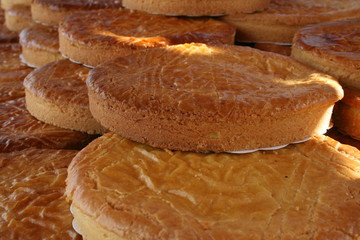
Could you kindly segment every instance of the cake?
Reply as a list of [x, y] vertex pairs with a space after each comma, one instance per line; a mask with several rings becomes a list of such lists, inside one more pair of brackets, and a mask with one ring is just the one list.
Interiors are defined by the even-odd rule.
[[315, 135], [323, 134], [328, 127], [334, 103], [342, 98], [343, 94], [341, 87], [333, 78], [305, 66], [287, 57], [246, 47], [228, 45], [210, 46], [203, 44], [184, 44], [162, 48], [156, 48], [139, 51], [125, 57], [120, 57], [100, 65], [91, 71], [87, 80], [89, 95], [90, 109], [93, 115], [104, 127], [126, 138], [156, 147], [186, 151], [216, 152], [249, 150], [273, 147], [303, 140]]

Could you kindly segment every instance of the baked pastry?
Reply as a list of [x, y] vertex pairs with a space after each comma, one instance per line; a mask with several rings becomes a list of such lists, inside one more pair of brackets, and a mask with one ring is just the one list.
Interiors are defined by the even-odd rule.
[[25, 104], [25, 98], [17, 98], [19, 99], [0, 103], [0, 128], [0, 152], [10, 152], [25, 149], [31, 147], [53, 149], [80, 149], [87, 145], [94, 137], [89, 135], [52, 126], [39, 121], [30, 115], [26, 109]]
[[72, 150], [50, 150], [28, 149], [23, 151], [8, 153], [0, 153], [0, 212], [1, 218], [0, 225], [1, 239], [20, 239], [24, 240], [45, 239], [59, 239], [68, 240], [81, 238], [72, 228], [72, 217], [64, 195], [65, 187], [65, 181], [67, 174], [67, 167], [77, 152]]
[[349, 20], [345, 21], [330, 22], [309, 26], [299, 30], [294, 37], [294, 43], [292, 49], [292, 57], [301, 62], [307, 65], [336, 77], [343, 86], [360, 89], [360, 51], [360, 20]]
[[24, 77], [33, 70], [33, 69], [26, 66], [25, 64], [21, 62], [19, 56], [21, 52], [21, 47], [19, 44], [15, 43], [9, 43], [7, 44], [0, 44], [0, 83], [2, 82], [19, 81], [23, 81]]
[[204, 154], [157, 149], [127, 140], [112, 133], [108, 133], [92, 142], [77, 155], [69, 166], [66, 193], [72, 204], [75, 224], [85, 240], [112, 239], [149, 239], [269, 239], [350, 239], [357, 240], [360, 235], [360, 207], [359, 203], [360, 153], [357, 149], [344, 145], [324, 136], [317, 137], [305, 143], [292, 145], [278, 150], [239, 155], [223, 153], [219, 154]]
[[326, 134], [326, 135], [344, 144], [351, 145], [349, 146], [356, 147], [359, 151], [360, 149], [360, 140], [357, 140], [346, 135], [345, 135], [339, 131], [336, 127], [332, 127]]
[[282, 55], [289, 56], [291, 55], [291, 45], [283, 45], [272, 43], [256, 43], [255, 42], [254, 47], [261, 50], [266, 51], [277, 53]]
[[51, 63], [40, 68], [34, 71], [25, 78], [24, 83], [26, 94], [26, 105], [28, 110], [33, 116], [42, 121], [60, 127], [85, 132], [92, 134], [100, 134], [106, 131], [91, 115], [89, 108], [87, 89], [85, 81], [90, 69], [78, 64], [73, 63], [68, 60], [62, 60], [60, 61]]
[[234, 27], [216, 20], [210, 19], [185, 19], [156, 15], [152, 15], [137, 11], [108, 9], [104, 10], [81, 12], [67, 16], [60, 24], [59, 31], [60, 50], [62, 54], [71, 59], [84, 64], [94, 66], [118, 56], [124, 56], [129, 54], [138, 49], [161, 47], [189, 42], [222, 43], [233, 44], [235, 31]]
[[19, 32], [24, 29], [35, 24], [31, 17], [30, 6], [22, 5], [16, 5], [6, 10], [5, 11], [5, 24], [7, 28], [11, 31]]
[[40, 67], [48, 63], [63, 59], [63, 58], [59, 50], [58, 29], [51, 27], [38, 24], [32, 26], [21, 31], [20, 36], [20, 43], [22, 47], [22, 60], [28, 65], [34, 67]]
[[230, 0], [216, 1], [209, 0], [205, 1], [193, 1], [191, 0], [175, 1], [168, 0], [158, 1], [130, 0], [123, 0], [123, 4], [126, 8], [140, 10], [154, 14], [174, 15], [197, 16], [214, 16], [230, 14], [241, 12], [253, 12], [263, 10], [270, 4], [270, 0], [254, 0], [250, 1], [246, 0], [240, 0], [234, 1]]
[[[0, 82], [0, 103], [3, 102], [10, 101], [8, 100], [13, 100], [18, 98], [25, 97], [25, 93], [23, 83], [22, 81], [9, 81], [5, 82]], [[0, 75], [1, 77], [1, 73]]]
[[342, 98], [342, 88], [332, 77], [317, 72], [287, 57], [246, 47], [228, 45], [210, 46], [203, 44], [186, 44], [160, 48], [138, 51], [126, 57], [120, 57], [99, 66], [91, 71], [87, 80], [91, 113], [106, 128], [132, 140], [158, 147], [187, 151], [234, 151], [273, 147], [299, 141], [324, 132], [328, 126], [334, 103]]
[[222, 20], [232, 24], [237, 27], [236, 41], [257, 42], [268, 42], [291, 43], [294, 35], [297, 30], [307, 25], [335, 20], [348, 19], [355, 19], [360, 17], [360, 1], [356, 0], [272, 0], [268, 8], [262, 12], [256, 12], [252, 14], [237, 14], [224, 17]]
[[360, 89], [354, 89], [344, 88], [345, 93], [344, 97], [341, 101], [336, 104], [334, 111], [333, 118], [334, 124], [341, 132], [354, 138], [360, 140]]
[[31, 0], [1, 0], [1, 8], [3, 9], [7, 9], [12, 7], [16, 5], [29, 5], [31, 4]]
[[31, 10], [33, 18], [36, 21], [47, 25], [58, 26], [61, 19], [66, 16], [77, 11], [91, 10], [95, 9], [112, 8], [121, 8], [121, 0], [33, 0], [31, 6]]

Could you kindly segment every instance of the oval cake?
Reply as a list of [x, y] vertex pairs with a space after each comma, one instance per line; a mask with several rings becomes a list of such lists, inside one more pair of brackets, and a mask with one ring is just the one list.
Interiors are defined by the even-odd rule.
[[58, 29], [53, 27], [37, 24], [21, 31], [20, 36], [20, 43], [22, 47], [22, 61], [26, 63], [28, 66], [35, 67], [40, 67], [48, 63], [63, 59], [59, 49]]
[[49, 125], [35, 119], [27, 110], [25, 106], [25, 98], [18, 98], [18, 99], [0, 103], [0, 128], [0, 152], [9, 152], [26, 149], [32, 147], [45, 149], [80, 149], [87, 145], [94, 137], [93, 136]]
[[65, 189], [65, 181], [67, 174], [67, 168], [77, 151], [69, 150], [60, 150], [29, 149], [21, 151], [8, 153], [0, 153], [0, 214], [1, 218], [0, 225], [1, 239], [20, 239], [24, 240], [45, 239], [80, 240], [81, 238], [72, 228], [72, 217], [64, 195]]
[[287, 57], [246, 47], [226, 45], [210, 46], [203, 44], [185, 44], [161, 48], [157, 48], [138, 51], [126, 57], [120, 57], [97, 67], [90, 72], [87, 82], [89, 91], [90, 109], [94, 117], [106, 128], [132, 140], [158, 147], [188, 151], [236, 151], [272, 147], [303, 140], [326, 131], [328, 126], [334, 103], [343, 97], [342, 87], [332, 77], [315, 71]]
[[121, 0], [33, 0], [31, 4], [31, 10], [33, 19], [37, 22], [47, 25], [58, 26], [61, 19], [68, 15], [77, 11], [81, 11], [97, 9], [110, 8], [122, 8]]
[[234, 40], [235, 28], [225, 23], [211, 19], [187, 19], [157, 15], [153, 15], [138, 11], [106, 9], [102, 10], [75, 13], [64, 18], [60, 25], [59, 30], [60, 51], [65, 56], [73, 60], [87, 65], [94, 66], [118, 56], [124, 56], [130, 54], [135, 50], [140, 49], [159, 47], [190, 42], [202, 42], [211, 44], [220, 43], [233, 44]]
[[150, 240], [167, 239], [179, 240], [216, 239], [236, 239], [240, 240], [255, 239], [342, 239], [357, 240], [360, 236], [360, 189], [360, 153], [357, 149], [346, 146], [323, 136], [317, 137], [305, 143], [292, 145], [282, 149], [273, 151], [260, 151], [249, 154], [205, 154], [157, 149], [130, 141], [110, 133], [93, 141], [77, 155], [69, 166], [66, 193], [72, 204], [74, 219], [78, 230], [85, 240], [119, 240], [142, 239]]
[[5, 24], [8, 29], [12, 31], [19, 32], [22, 30], [35, 24], [35, 23], [32, 19], [31, 15], [30, 6], [24, 5], [14, 5], [14, 6], [10, 8], [5, 10]]
[[89, 109], [89, 104], [86, 84], [85, 81], [90, 69], [78, 64], [73, 63], [68, 60], [62, 60], [57, 62], [53, 62], [42, 67], [34, 71], [25, 78], [24, 83], [26, 95], [26, 104], [27, 108], [32, 115], [38, 119], [49, 124], [68, 129], [85, 132], [92, 134], [100, 134], [106, 131], [92, 116]]
[[268, 8], [264, 11], [251, 14], [237, 14], [224, 17], [223, 20], [237, 27], [237, 33], [236, 40], [243, 42], [272, 42], [287, 43], [291, 44], [294, 35], [297, 30], [307, 25], [330, 21], [345, 19], [355, 19], [360, 17], [360, 1], [356, 0], [272, 0]]
[[270, 0], [254, 0], [250, 1], [246, 0], [224, 0], [220, 1], [208, 0], [199, 1], [187, 0], [178, 1], [164, 0], [160, 1], [140, 0], [123, 0], [123, 4], [126, 8], [139, 10], [147, 12], [154, 14], [175, 15], [196, 16], [215, 16], [231, 14], [242, 12], [252, 12], [259, 11], [263, 10], [269, 6]]

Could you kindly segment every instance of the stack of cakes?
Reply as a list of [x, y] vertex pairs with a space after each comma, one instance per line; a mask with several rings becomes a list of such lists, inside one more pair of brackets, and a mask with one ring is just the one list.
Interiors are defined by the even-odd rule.
[[[0, 105], [2, 129], [0, 133], [1, 211], [0, 231], [5, 239], [293, 239], [358, 239], [360, 235], [360, 208], [359, 203], [360, 151], [323, 135], [331, 125], [332, 108], [344, 95], [341, 85], [345, 88], [345, 98], [335, 106], [340, 117], [343, 102], [354, 106], [358, 95], [351, 94], [358, 88], [345, 84], [358, 80], [343, 79], [334, 72], [310, 68], [289, 57], [246, 47], [233, 45], [235, 34], [238, 41], [266, 42], [291, 44], [294, 31], [307, 24], [340, 19], [358, 18], [360, 6], [356, 1], [293, 0], [289, 1], [272, 0], [180, 1], [108, 0], [32, 0], [31, 5], [32, 18], [37, 24], [23, 30], [20, 35], [23, 64], [19, 61], [20, 48], [18, 44], [11, 46], [16, 52], [1, 62], [6, 76], [13, 77], [12, 69], [4, 69], [13, 65], [18, 78], [4, 93]], [[335, 42], [355, 54], [356, 49], [347, 47], [346, 42], [354, 43], [354, 35], [344, 30], [338, 36], [352, 36]], [[95, 135], [103, 135], [84, 147]], [[358, 122], [349, 132], [356, 133]], [[2, 0], [6, 9], [9, 2]], [[24, 64], [38, 69], [33, 71]], [[287, 47], [284, 54], [290, 55]], [[21, 83], [24, 78], [25, 91]], [[255, 46], [264, 49], [268, 46]]]

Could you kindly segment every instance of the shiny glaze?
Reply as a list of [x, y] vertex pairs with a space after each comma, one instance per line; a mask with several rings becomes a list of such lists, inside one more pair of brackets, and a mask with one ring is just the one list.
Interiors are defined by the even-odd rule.
[[341, 19], [347, 19], [358, 18], [360, 15], [360, 1], [356, 0], [272, 0], [269, 7], [265, 11], [252, 14], [241, 14], [225, 17], [226, 19], [236, 21], [252, 21], [261, 22], [266, 24], [275, 23], [279, 23], [289, 25], [302, 25]]
[[23, 16], [29, 19], [31, 19], [31, 15], [30, 6], [24, 5], [16, 5], [6, 10], [7, 14], [12, 15], [19, 16]]
[[92, 140], [92, 136], [78, 132], [68, 130], [46, 124], [32, 117], [25, 107], [25, 101], [23, 97], [15, 100], [0, 103], [0, 112], [2, 113], [0, 116], [0, 152], [8, 152], [25, 149], [30, 147], [56, 149], [64, 148], [69, 149], [80, 149]]
[[0, 82], [0, 103], [19, 98], [24, 97], [25, 95], [23, 83], [22, 81], [9, 81], [5, 82]]
[[105, 8], [120, 8], [122, 7], [121, 2], [121, 0], [33, 0], [33, 4], [43, 5], [49, 7], [52, 11], [57, 11], [61, 9], [70, 9], [87, 10]]
[[35, 25], [30, 27], [23, 30], [20, 34], [20, 44], [28, 48], [33, 48], [42, 49], [51, 52], [58, 52], [59, 46], [58, 33], [58, 29], [57, 29], [53, 27], [37, 24]]
[[305, 143], [292, 145], [279, 150], [238, 155], [234, 154], [205, 154], [157, 149], [127, 140], [112, 133], [108, 133], [90, 144], [77, 155], [69, 166], [66, 192], [72, 203], [101, 226], [125, 239], [175, 239], [269, 239], [298, 239], [299, 235], [311, 240], [313, 235], [320, 239], [345, 239], [349, 236], [360, 236], [360, 223], [359, 186], [360, 152], [323, 136], [311, 140]]
[[43, 239], [61, 239], [63, 240], [82, 239], [71, 227], [72, 217], [64, 195], [65, 187], [65, 181], [67, 174], [67, 168], [77, 151], [65, 150], [50, 150], [28, 149], [23, 151], [8, 153], [0, 153], [0, 213], [2, 221], [0, 221], [0, 230], [2, 239], [20, 239], [24, 240]]
[[138, 51], [128, 57], [121, 57], [101, 65], [91, 71], [87, 80], [89, 91], [98, 95], [110, 102], [116, 103], [119, 109], [130, 109], [135, 112], [146, 114], [160, 118], [173, 119], [181, 121], [187, 119], [218, 122], [220, 121], [244, 119], [254, 116], [276, 116], [283, 114], [288, 114], [317, 105], [333, 103], [342, 98], [343, 93], [341, 87], [332, 77], [318, 72], [294, 61], [287, 57], [250, 48], [237, 46], [225, 45], [214, 47], [210, 47], [203, 44], [185, 44], [165, 48], [149, 49], [142, 51]]
[[336, 61], [336, 59], [340, 59], [351, 62], [351, 65], [354, 65], [356, 69], [360, 69], [360, 20], [349, 20], [345, 21], [329, 22], [303, 28], [298, 31], [294, 39], [294, 44], [299, 48], [308, 51], [312, 51], [314, 54], [319, 55], [329, 56], [330, 61]]
[[88, 108], [88, 98], [86, 85], [85, 81], [88, 75], [90, 69], [78, 64], [71, 62], [68, 60], [62, 60], [60, 61], [51, 63], [36, 70], [27, 76], [24, 81], [24, 85], [27, 89], [29, 91], [47, 101], [59, 103], [65, 102], [67, 104], [72, 104]]
[[14, 71], [26, 69], [31, 69], [28, 67], [23, 63], [21, 61], [19, 57], [21, 53], [21, 47], [19, 44], [15, 43], [10, 43], [12, 44], [1, 44], [0, 47], [0, 73], [3, 72]]
[[184, 19], [159, 15], [152, 15], [137, 11], [108, 9], [96, 11], [81, 12], [67, 16], [60, 24], [59, 33], [65, 36], [72, 41], [89, 46], [106, 47], [125, 47], [133, 49], [152, 47], [157, 47], [188, 42], [223, 43], [227, 43], [232, 44], [235, 32], [235, 28], [225, 23], [216, 20], [208, 19]]

